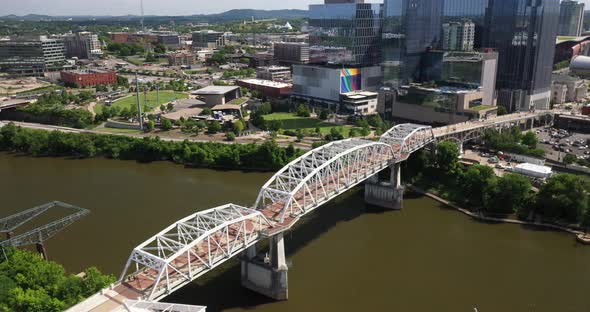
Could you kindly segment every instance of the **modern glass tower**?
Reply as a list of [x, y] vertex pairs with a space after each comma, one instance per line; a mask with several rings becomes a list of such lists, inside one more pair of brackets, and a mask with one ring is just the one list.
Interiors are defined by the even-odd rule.
[[498, 104], [504, 106], [510, 111], [537, 109], [548, 109], [551, 95], [551, 77], [559, 15], [559, 0], [489, 0], [488, 12], [486, 17], [484, 42], [484, 46], [496, 49], [499, 54], [497, 83], [498, 95]]
[[[424, 57], [426, 52], [432, 50], [445, 50], [445, 43], [458, 40], [465, 42], [460, 46], [467, 46], [469, 50], [482, 48], [483, 35], [485, 27], [485, 16], [488, 0], [385, 0], [384, 7], [382, 46], [382, 62], [386, 86], [395, 87], [404, 83], [422, 80], [424, 68]], [[445, 32], [445, 27], [459, 25], [460, 30], [465, 31], [465, 35], [454, 32]], [[450, 34], [455, 34], [457, 38], [444, 38]], [[448, 50], [457, 50], [457, 48], [448, 48]]]
[[310, 63], [325, 63], [350, 66], [372, 66], [380, 63], [380, 44], [383, 9], [382, 4], [345, 1], [337, 1], [330, 4], [310, 5], [309, 27], [310, 31]]
[[580, 36], [583, 29], [584, 9], [584, 3], [570, 0], [561, 1], [559, 23], [558, 36]]

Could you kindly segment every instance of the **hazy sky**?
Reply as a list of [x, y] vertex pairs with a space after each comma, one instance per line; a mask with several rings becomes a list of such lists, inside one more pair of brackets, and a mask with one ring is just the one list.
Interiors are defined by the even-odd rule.
[[[19, 15], [33, 14], [54, 15], [124, 15], [131, 14], [138, 15], [140, 11], [140, 0], [1, 0], [0, 15], [14, 14]], [[277, 9], [306, 9], [310, 3], [323, 3], [323, 0], [144, 0], [144, 10], [146, 15], [184, 15], [218, 13], [232, 9], [264, 9], [268, 10]]]
[[[0, 0], [0, 16], [10, 14], [22, 15], [31, 14], [56, 15], [140, 15], [140, 0]], [[263, 9], [267, 10], [278, 9], [306, 9], [310, 3], [323, 3], [323, 0], [144, 0], [144, 10], [146, 15], [184, 15], [217, 13], [233, 9]], [[590, 6], [590, 0], [583, 0], [586, 4], [587, 10]], [[381, 2], [377, 0], [371, 0], [367, 2]]]

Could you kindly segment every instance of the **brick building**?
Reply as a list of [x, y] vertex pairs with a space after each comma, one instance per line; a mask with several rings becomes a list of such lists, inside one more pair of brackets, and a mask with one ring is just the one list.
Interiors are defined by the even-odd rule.
[[117, 82], [117, 78], [116, 73], [111, 71], [96, 70], [91, 70], [65, 71], [60, 72], [61, 80], [65, 83], [70, 83], [75, 84], [81, 87], [116, 84]]
[[197, 63], [197, 57], [198, 56], [193, 53], [187, 52], [179, 52], [175, 53], [172, 53], [168, 55], [168, 62], [170, 66], [187, 66], [196, 65]]

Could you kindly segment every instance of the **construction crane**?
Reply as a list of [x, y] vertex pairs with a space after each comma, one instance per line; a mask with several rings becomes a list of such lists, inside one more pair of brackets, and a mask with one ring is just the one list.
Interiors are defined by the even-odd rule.
[[[21, 212], [4, 218], [0, 219], [0, 233], [5, 233], [7, 239], [0, 242], [0, 247], [18, 247], [32, 245], [36, 245], [38, 251], [47, 261], [47, 253], [43, 243], [65, 228], [89, 213], [89, 210], [65, 203], [57, 201], [53, 201]], [[47, 211], [56, 207], [62, 207], [73, 211], [72, 213], [60, 219], [15, 236], [11, 236], [15, 230], [22, 225], [32, 220]]]

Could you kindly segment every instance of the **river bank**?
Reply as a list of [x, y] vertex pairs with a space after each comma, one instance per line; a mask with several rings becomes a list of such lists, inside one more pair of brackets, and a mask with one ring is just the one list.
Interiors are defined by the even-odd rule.
[[275, 141], [267, 141], [260, 145], [252, 144], [234, 144], [206, 143], [183, 141], [166, 141], [159, 138], [136, 138], [123, 136], [83, 133], [77, 133], [41, 130], [22, 128], [12, 124], [6, 124], [0, 130], [0, 151], [15, 152], [34, 157], [67, 157], [86, 158], [103, 157], [111, 159], [134, 160], [141, 162], [168, 161], [196, 168], [209, 168], [220, 169], [273, 171], [282, 167], [301, 153], [292, 146], [286, 148], [280, 147]]
[[590, 245], [590, 238], [584, 232], [574, 229], [558, 225], [540, 222], [532, 222], [509, 218], [499, 218], [486, 216], [480, 213], [476, 213], [461, 207], [430, 192], [421, 189], [412, 185], [407, 185], [412, 191], [430, 198], [436, 201], [452, 208], [466, 215], [478, 220], [488, 222], [505, 223], [523, 225], [549, 229], [574, 234], [579, 242], [581, 243]]

